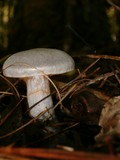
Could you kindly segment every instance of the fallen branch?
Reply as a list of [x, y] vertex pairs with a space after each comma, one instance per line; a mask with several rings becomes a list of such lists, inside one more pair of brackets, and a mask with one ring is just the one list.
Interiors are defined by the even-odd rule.
[[72, 152], [63, 150], [55, 149], [51, 149], [35, 148], [20, 148], [6, 147], [2, 147], [4, 148], [0, 148], [0, 153], [4, 154], [8, 154], [12, 155], [10, 154], [17, 155], [26, 157], [41, 158], [51, 159], [55, 160], [53, 159], [62, 160], [69, 160], [67, 159], [72, 160], [99, 160], [97, 159], [104, 160], [108, 159], [111, 160], [119, 160], [120, 158], [120, 157], [114, 156], [115, 155], [100, 154], [87, 152], [71, 151]]

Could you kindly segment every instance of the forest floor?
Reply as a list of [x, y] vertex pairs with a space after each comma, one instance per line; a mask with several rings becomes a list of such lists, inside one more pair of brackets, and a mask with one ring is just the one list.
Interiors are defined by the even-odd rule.
[[[110, 112], [107, 112], [105, 122], [102, 127], [99, 124], [101, 112], [110, 98], [112, 102], [112, 108], [115, 104], [114, 101], [114, 97], [118, 97], [118, 104], [120, 104], [120, 69], [119, 56], [91, 55], [87, 55], [79, 57], [74, 57], [76, 68], [74, 71], [67, 74], [51, 77], [51, 79], [58, 88], [59, 93], [57, 93], [53, 86], [51, 88], [52, 96], [55, 108], [55, 119], [42, 122], [38, 119], [40, 117], [34, 118], [30, 117], [27, 110], [26, 87], [22, 80], [14, 79], [10, 79], [3, 76], [2, 71], [2, 64], [4, 60], [2, 57], [0, 61], [1, 66], [0, 81], [0, 147], [0, 158], [5, 159], [37, 159], [41, 158], [46, 159], [59, 159], [63, 160], [67, 158], [76, 160], [82, 158], [82, 160], [99, 159], [97, 158], [106, 159], [108, 158], [116, 160], [120, 158], [120, 143], [118, 143], [120, 139], [120, 105], [117, 106], [116, 113], [114, 109]], [[61, 103], [59, 99], [59, 95], [62, 100], [62, 108]]]

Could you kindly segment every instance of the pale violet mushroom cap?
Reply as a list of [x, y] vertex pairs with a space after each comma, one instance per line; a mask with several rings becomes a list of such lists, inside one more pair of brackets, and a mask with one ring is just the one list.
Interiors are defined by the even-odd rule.
[[[37, 104], [34, 108], [30, 109], [30, 116], [35, 117], [42, 113], [46, 110], [47, 112], [38, 119], [43, 119], [51, 117], [51, 115], [54, 116], [54, 109], [50, 109], [53, 107], [52, 97], [50, 95], [49, 79], [44, 75], [52, 75], [61, 74], [67, 72], [68, 72], [74, 69], [75, 65], [74, 61], [71, 56], [64, 52], [56, 49], [41, 49], [37, 48], [39, 49], [33, 49], [16, 53], [11, 56], [4, 62], [3, 67], [3, 74], [7, 77], [21, 78], [26, 82], [27, 90], [27, 99], [29, 107], [30, 108], [35, 104], [41, 100], [43, 100], [41, 102]], [[45, 99], [43, 98], [48, 97]]]
[[49, 75], [53, 75], [65, 73], [70, 71], [74, 69], [75, 64], [74, 61], [71, 56], [70, 56], [66, 53], [63, 51], [55, 49], [39, 48], [35, 49], [33, 49], [20, 52], [16, 53], [11, 56], [4, 62], [3, 67], [3, 74], [8, 77], [17, 77], [15, 78], [29, 77], [33, 76], [46, 74]]

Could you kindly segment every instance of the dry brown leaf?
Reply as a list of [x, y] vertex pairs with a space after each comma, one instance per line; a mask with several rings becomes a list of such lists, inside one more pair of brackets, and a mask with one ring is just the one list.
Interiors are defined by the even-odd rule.
[[103, 136], [107, 135], [120, 134], [120, 96], [115, 96], [117, 97], [114, 97], [110, 99], [106, 102], [102, 111], [101, 114], [99, 122], [99, 124], [102, 128], [100, 133], [98, 134], [100, 135], [97, 135], [96, 139], [98, 139]]

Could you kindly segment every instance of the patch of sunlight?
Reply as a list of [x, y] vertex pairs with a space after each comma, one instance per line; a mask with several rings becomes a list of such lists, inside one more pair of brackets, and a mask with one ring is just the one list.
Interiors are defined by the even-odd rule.
[[10, 9], [10, 18], [13, 18], [14, 16], [14, 6], [11, 6]]
[[110, 29], [111, 31], [111, 37], [113, 41], [116, 41], [117, 40], [117, 36], [119, 29], [117, 22], [116, 13], [116, 11], [114, 7], [109, 7], [106, 11], [107, 17], [108, 15], [108, 20], [111, 27]]
[[6, 4], [3, 8], [3, 15], [2, 19], [3, 17], [3, 22], [6, 23], [10, 22], [9, 21], [9, 6], [7, 5]]

